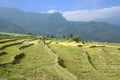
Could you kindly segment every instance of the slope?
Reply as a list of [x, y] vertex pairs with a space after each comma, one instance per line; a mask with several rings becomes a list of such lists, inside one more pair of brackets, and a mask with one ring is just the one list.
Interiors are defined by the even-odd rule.
[[120, 44], [114, 44], [98, 43], [94, 43], [96, 42], [83, 44], [81, 43], [64, 42], [58, 41], [52, 41], [49, 45], [49, 46], [63, 61], [66, 68], [67, 69], [72, 73], [78, 77], [78, 80], [118, 80], [120, 75], [120, 62], [119, 64], [120, 58], [120, 54], [119, 56], [120, 51], [119, 48]]
[[21, 27], [19, 27], [13, 23], [9, 21], [5, 20], [1, 18], [0, 19], [0, 32], [4, 32], [13, 33], [25, 33], [25, 29], [24, 31]]
[[[25, 41], [23, 44], [13, 45], [9, 46], [3, 50], [7, 52], [7, 54], [4, 55], [10, 55], [11, 54], [13, 55], [10, 57], [14, 57], [14, 60], [13, 62], [12, 60], [12, 64], [11, 62], [6, 64], [1, 64], [0, 67], [0, 79], [16, 80], [20, 79], [27, 80], [77, 80], [76, 76], [71, 73], [62, 67], [58, 64], [58, 59], [57, 55], [56, 55], [46, 46], [40, 41], [32, 41], [34, 42], [29, 41]], [[5, 57], [4, 56], [3, 54], [2, 56], [1, 54], [0, 58], [2, 57], [7, 58]], [[10, 42], [12, 41], [8, 42], [8, 43], [12, 43]], [[13, 60], [13, 58], [10, 59], [12, 59]], [[3, 63], [5, 63], [4, 61]], [[3, 44], [4, 46], [4, 43]], [[35, 43], [37, 44], [34, 44]], [[23, 54], [20, 54], [21, 53]]]

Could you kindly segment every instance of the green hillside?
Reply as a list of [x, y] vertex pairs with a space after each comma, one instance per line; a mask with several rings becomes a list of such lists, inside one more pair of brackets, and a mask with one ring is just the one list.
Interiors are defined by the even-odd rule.
[[120, 72], [120, 54], [119, 56], [120, 50], [120, 44], [118, 43], [104, 43], [92, 42], [88, 42], [84, 44], [81, 42], [78, 43], [65, 40], [46, 40], [46, 44], [44, 44], [42, 40], [38, 40], [31, 36], [25, 36], [17, 37], [12, 35], [11, 37], [3, 36], [5, 37], [0, 36], [0, 80], [119, 80]]

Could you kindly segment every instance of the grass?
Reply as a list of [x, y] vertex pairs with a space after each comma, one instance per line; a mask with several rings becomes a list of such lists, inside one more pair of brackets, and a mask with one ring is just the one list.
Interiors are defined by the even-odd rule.
[[[58, 44], [51, 43], [50, 45], [49, 43], [50, 48], [59, 56], [64, 60], [64, 63], [67, 69], [72, 73], [78, 77], [78, 80], [118, 80], [120, 75], [120, 70], [119, 55], [120, 51], [118, 50], [119, 46], [117, 45], [108, 44], [107, 46], [107, 44], [97, 43], [99, 44], [95, 43], [91, 43], [83, 45], [79, 47], [78, 43], [73, 45], [78, 45], [78, 48], [77, 46], [67, 46], [65, 45], [69, 43], [66, 43], [61, 45], [60, 43]], [[91, 49], [91, 46], [95, 46], [93, 47]], [[88, 52], [87, 53], [87, 54], [84, 53]], [[70, 43], [68, 44], [70, 45]], [[79, 44], [81, 44], [80, 42]]]
[[77, 47], [69, 47], [56, 45], [52, 45], [50, 46], [56, 53], [56, 54], [60, 56], [64, 61], [64, 63], [67, 69], [72, 73], [77, 76], [79, 80], [95, 80], [95, 79], [97, 80], [97, 78], [100, 80], [101, 80], [100, 74], [92, 67], [88, 60], [86, 53], [81, 49]]
[[[108, 47], [110, 48], [106, 47], [108, 48], [104, 48], [100, 49], [102, 48], [91, 49], [91, 51], [89, 48], [89, 54], [91, 57], [93, 63], [96, 67], [98, 71], [99, 72], [106, 76], [108, 80], [111, 80], [109, 79], [114, 80], [118, 80], [120, 75], [120, 65], [119, 60], [120, 62], [119, 56], [118, 52], [119, 54], [120, 52], [119, 52], [114, 48], [112, 48]], [[110, 49], [109, 50], [109, 51], [106, 50]]]
[[2, 39], [1, 41], [0, 39], [0, 43], [4, 43], [14, 41], [18, 40], [16, 39]]
[[18, 45], [14, 46], [8, 47], [3, 50], [4, 51], [7, 53], [9, 53], [1, 56], [0, 57], [0, 64], [11, 63], [14, 59], [14, 57], [18, 54], [22, 53], [19, 49], [18, 47], [21, 45]]
[[[5, 67], [0, 66], [0, 73], [1, 71], [0, 76], [1, 76], [0, 78], [9, 79], [9, 80], [23, 78], [30, 80], [77, 80], [76, 76], [75, 76], [71, 73], [62, 67], [56, 62], [58, 62], [57, 59], [58, 61], [58, 56], [53, 53], [46, 45], [45, 47], [42, 43], [38, 43], [40, 44], [33, 45], [23, 48], [19, 50], [19, 49], [21, 45], [25, 46], [23, 44], [19, 45], [15, 45], [10, 47], [5, 48], [6, 53], [8, 51], [11, 56], [12, 57], [16, 57], [14, 56], [21, 52], [25, 54], [25, 55], [22, 59], [21, 58], [19, 63], [14, 65], [12, 64], [4, 66]], [[5, 58], [0, 60], [4, 61], [2, 60], [12, 61], [7, 59], [6, 58], [5, 56], [2, 57]], [[10, 56], [7, 55], [7, 57], [9, 57], [10, 60]], [[14, 48], [14, 52], [13, 50]], [[21, 76], [23, 77], [20, 77]]]
[[[44, 45], [41, 41], [35, 40], [35, 38], [24, 38], [19, 37], [16, 41], [15, 38], [8, 38], [0, 39], [0, 49], [1, 47], [0, 54], [0, 80], [119, 80], [120, 78], [120, 59], [120, 55], [119, 44], [101, 43], [94, 42], [90, 42], [83, 44], [81, 41], [80, 43], [72, 42], [61, 40], [48, 40], [46, 41], [48, 45]], [[21, 44], [16, 44], [19, 43]]]

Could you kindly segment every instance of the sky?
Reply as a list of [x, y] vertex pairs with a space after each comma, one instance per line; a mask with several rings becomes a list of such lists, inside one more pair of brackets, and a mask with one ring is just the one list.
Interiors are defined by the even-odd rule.
[[[47, 13], [57, 12], [55, 11], [62, 13], [63, 16], [68, 20], [77, 21], [79, 21], [84, 20], [82, 21], [90, 20], [91, 17], [96, 18], [101, 17], [103, 17], [102, 15], [100, 16], [101, 12], [102, 13], [109, 16], [115, 14], [119, 15], [117, 14], [119, 13], [120, 15], [120, 0], [0, 0], [0, 7], [10, 7], [19, 8], [21, 10], [29, 12], [35, 12], [44, 13], [49, 12]], [[93, 17], [93, 13], [97, 15], [94, 15], [94, 17]]]

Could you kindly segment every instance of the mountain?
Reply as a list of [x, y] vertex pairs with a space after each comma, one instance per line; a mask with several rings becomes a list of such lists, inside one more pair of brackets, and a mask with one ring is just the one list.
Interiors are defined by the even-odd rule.
[[107, 18], [102, 18], [96, 19], [93, 21], [102, 22], [106, 22], [110, 24], [116, 25], [120, 25], [120, 15], [114, 15], [116, 16], [112, 16]]
[[0, 8], [0, 17], [2, 17], [2, 18], [12, 22], [15, 23], [15, 24], [20, 26], [28, 31], [30, 31], [34, 33], [44, 34], [48, 34], [46, 33], [51, 34], [56, 33], [56, 30], [67, 23], [66, 19], [62, 17], [63, 16], [59, 13], [47, 14], [48, 13], [44, 14], [29, 12], [24, 12], [16, 8], [2, 8], [4, 7]]
[[[105, 22], [76, 22], [68, 21], [59, 13], [58, 12], [54, 13], [43, 13], [45, 14], [30, 12], [24, 12], [16, 8], [6, 8], [0, 7], [0, 17], [17, 25], [19, 25], [15, 27], [21, 28], [27, 31], [29, 31], [33, 33], [45, 35], [55, 35], [57, 36], [68, 35], [72, 33], [80, 35], [83, 38], [81, 39], [90, 40], [100, 41], [115, 42], [120, 42], [120, 26], [112, 25]], [[18, 27], [19, 26], [21, 27]]]
[[116, 26], [109, 24], [105, 22], [70, 22], [69, 27], [68, 27], [61, 32], [65, 32], [64, 33], [68, 30], [70, 30], [68, 32], [76, 34], [80, 34], [82, 38], [82, 39], [87, 40], [101, 41], [112, 42], [120, 42], [120, 35], [119, 37], [120, 33], [120, 28], [117, 28]]
[[0, 18], [0, 32], [4, 32], [15, 33], [25, 33], [25, 30], [24, 30], [18, 26], [13, 23], [9, 22], [11, 21], [7, 21], [5, 20]]

